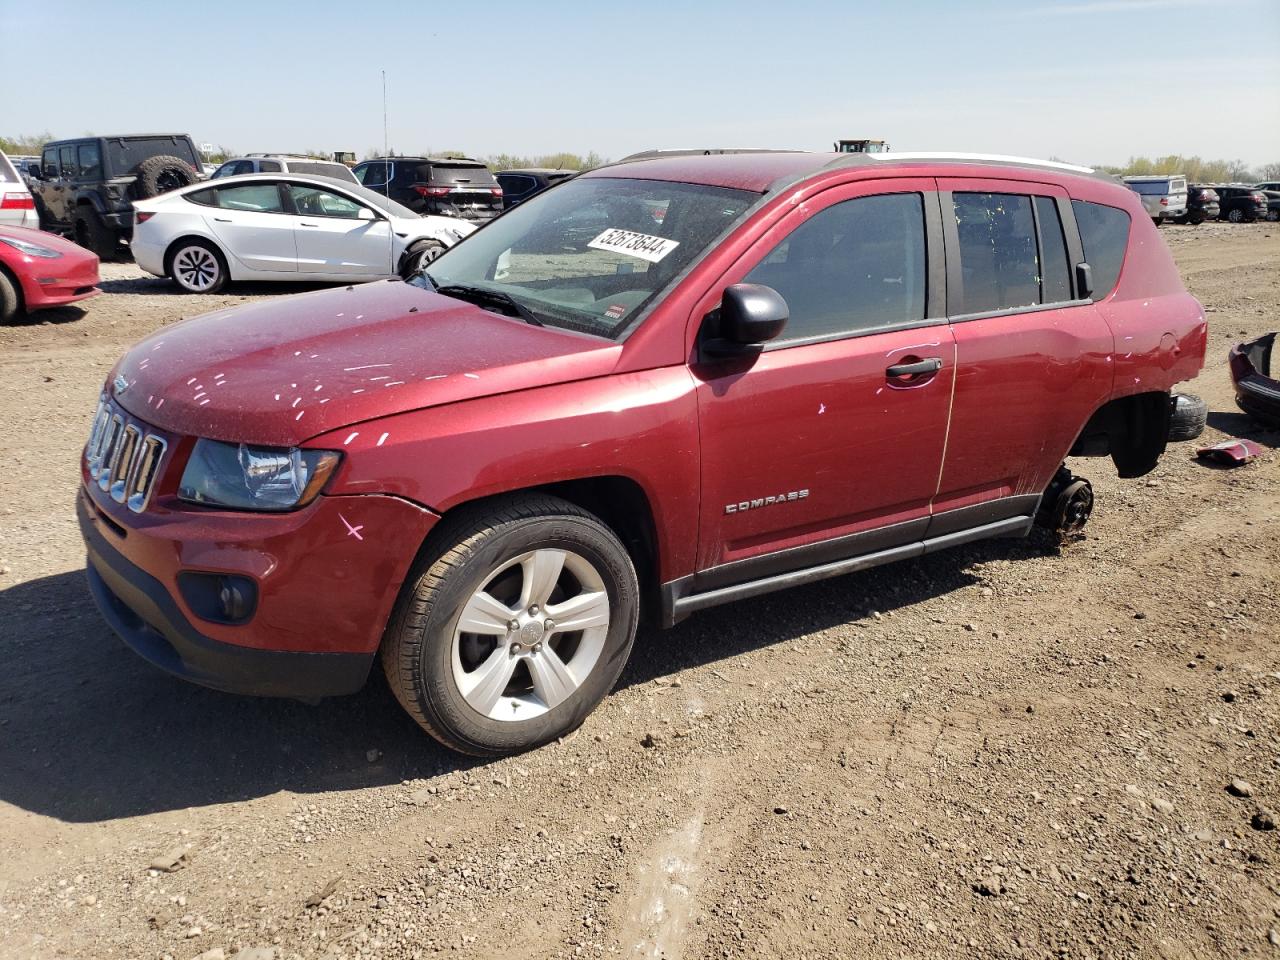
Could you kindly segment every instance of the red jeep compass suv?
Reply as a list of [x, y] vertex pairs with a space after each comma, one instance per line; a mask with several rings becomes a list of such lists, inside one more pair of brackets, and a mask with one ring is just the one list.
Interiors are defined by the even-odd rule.
[[480, 755], [524, 750], [573, 730], [604, 697], [626, 663], [643, 604], [666, 626], [713, 605], [987, 537], [1024, 535], [1036, 520], [1065, 529], [1084, 523], [1093, 500], [1088, 484], [1062, 466], [1067, 455], [1109, 455], [1126, 478], [1149, 472], [1166, 445], [1172, 386], [1202, 369], [1207, 324], [1135, 194], [1111, 179], [1066, 165], [1019, 160], [770, 152], [688, 155], [675, 151], [600, 168], [523, 203], [441, 256], [416, 278], [317, 292], [218, 312], [163, 329], [131, 349], [109, 375], [84, 458], [79, 510], [93, 595], [109, 624], [142, 656], [172, 673], [221, 690], [309, 698], [357, 691], [378, 657], [397, 697], [420, 724], [452, 748]]

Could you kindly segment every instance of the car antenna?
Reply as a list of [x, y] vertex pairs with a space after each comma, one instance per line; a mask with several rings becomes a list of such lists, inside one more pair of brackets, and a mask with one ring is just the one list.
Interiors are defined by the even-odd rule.
[[[382, 82], [384, 141], [384, 154], [383, 165], [384, 171], [389, 169], [387, 163], [389, 138], [388, 133], [387, 91], [386, 84], [386, 72], [384, 68], [381, 72]], [[394, 230], [390, 219], [388, 219], [388, 263], [393, 273], [395, 272], [394, 253]], [[390, 202], [390, 186], [389, 180], [383, 184], [388, 201]], [[388, 209], [388, 218], [391, 213]]]

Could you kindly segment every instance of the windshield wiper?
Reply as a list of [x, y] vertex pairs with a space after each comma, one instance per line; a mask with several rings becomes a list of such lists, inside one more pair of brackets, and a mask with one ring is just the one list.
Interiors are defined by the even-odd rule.
[[517, 317], [534, 326], [544, 326], [543, 322], [534, 315], [529, 309], [504, 292], [463, 284], [447, 284], [442, 286], [435, 286], [436, 293], [475, 303], [481, 306], [497, 306], [505, 308]]

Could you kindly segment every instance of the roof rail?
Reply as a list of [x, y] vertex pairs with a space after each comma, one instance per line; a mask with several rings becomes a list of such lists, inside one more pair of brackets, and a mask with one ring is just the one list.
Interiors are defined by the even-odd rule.
[[803, 152], [794, 150], [773, 148], [757, 148], [745, 147], [743, 148], [690, 148], [652, 149], [639, 152], [626, 156], [608, 165], [651, 159], [670, 157], [708, 155], [738, 154], [785, 153]]

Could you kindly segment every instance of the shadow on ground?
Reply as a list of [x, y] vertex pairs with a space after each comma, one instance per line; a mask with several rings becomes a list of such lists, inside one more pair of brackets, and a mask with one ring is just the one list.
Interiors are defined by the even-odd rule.
[[1233, 437], [1250, 440], [1274, 448], [1280, 447], [1280, 431], [1269, 429], [1245, 413], [1212, 411], [1207, 415], [1207, 425]]
[[[310, 706], [291, 701], [237, 697], [196, 687], [160, 672], [131, 654], [98, 617], [81, 570], [24, 583], [0, 593], [0, 659], [0, 801], [65, 821], [91, 822], [256, 798], [284, 790], [302, 793], [356, 789], [436, 776], [483, 763], [445, 750], [415, 725], [395, 702], [377, 669], [362, 693]], [[643, 627], [619, 688], [727, 658], [867, 616], [907, 606], [976, 582], [970, 564], [998, 558], [1042, 556], [1055, 548], [1047, 537], [987, 542], [707, 611], [667, 632]], [[368, 762], [368, 750], [381, 751], [380, 760]]]
[[[288, 280], [277, 282], [230, 282], [215, 295], [225, 296], [256, 296], [281, 295], [333, 288], [344, 285], [339, 282], [329, 282]], [[167, 278], [145, 276], [119, 279], [107, 279], [100, 282], [99, 287], [104, 293], [125, 294], [144, 294], [150, 296], [171, 296], [175, 298], [189, 298], [193, 296]]]

